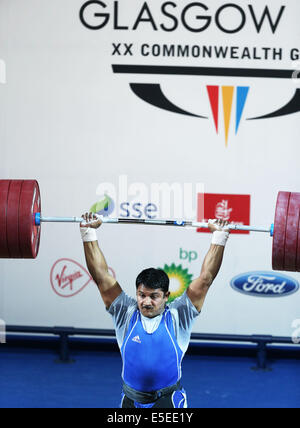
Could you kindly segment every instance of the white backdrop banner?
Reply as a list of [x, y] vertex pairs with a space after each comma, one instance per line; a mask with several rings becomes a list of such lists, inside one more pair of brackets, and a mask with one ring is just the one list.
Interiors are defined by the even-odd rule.
[[[94, 1], [74, 0], [0, 0], [0, 103], [1, 179], [38, 179], [42, 194], [42, 213], [47, 216], [79, 216], [89, 210], [113, 217], [207, 219], [215, 217], [238, 223], [269, 227], [274, 220], [276, 197], [279, 190], [300, 191], [299, 161], [300, 61], [299, 0], [235, 0], [227, 3], [217, 0], [194, 2], [186, 0], [163, 1], [151, 0]], [[0, 317], [6, 324], [114, 328], [86, 267], [80, 235], [76, 225], [46, 224], [43, 228], [40, 252], [37, 260], [0, 260]], [[233, 233], [227, 247], [222, 269], [210, 291], [202, 313], [193, 332], [237, 334], [268, 334], [292, 337], [295, 321], [299, 319], [299, 274], [271, 271], [272, 240], [268, 234]], [[99, 232], [99, 241], [111, 271], [128, 294], [135, 296], [135, 279], [141, 270], [150, 267], [162, 268], [169, 274], [173, 299], [181, 294], [200, 272], [202, 263], [210, 244], [210, 236], [204, 231], [121, 225], [104, 225]]]

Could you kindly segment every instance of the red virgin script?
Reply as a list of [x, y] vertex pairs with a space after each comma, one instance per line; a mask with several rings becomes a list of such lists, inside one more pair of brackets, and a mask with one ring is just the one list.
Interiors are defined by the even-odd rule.
[[62, 290], [63, 289], [69, 286], [71, 291], [72, 289], [73, 291], [73, 281], [75, 281], [75, 280], [83, 277], [82, 273], [79, 271], [73, 273], [73, 274], [66, 276], [65, 275], [66, 269], [67, 271], [67, 267], [66, 264], [63, 268], [61, 275], [57, 274], [55, 278], [56, 281], [57, 279], [58, 285]]
[[[88, 284], [93, 280], [91, 276], [87, 270], [81, 265], [77, 262], [73, 260], [64, 258], [66, 259], [59, 259], [53, 266], [51, 270], [50, 277], [51, 286], [55, 293], [61, 297], [72, 297], [83, 291]], [[112, 268], [109, 268], [112, 276], [115, 277], [115, 273]]]
[[[239, 225], [250, 225], [250, 219], [251, 197], [250, 195], [231, 194], [210, 194], [206, 193], [204, 194], [198, 194], [198, 221], [200, 222], [204, 220], [206, 222], [210, 219], [221, 219]], [[249, 231], [233, 231], [230, 233], [241, 234], [249, 234]], [[208, 229], [198, 229], [198, 232], [205, 233], [209, 233]], [[200, 218], [203, 214], [203, 206], [204, 208], [204, 218]]]

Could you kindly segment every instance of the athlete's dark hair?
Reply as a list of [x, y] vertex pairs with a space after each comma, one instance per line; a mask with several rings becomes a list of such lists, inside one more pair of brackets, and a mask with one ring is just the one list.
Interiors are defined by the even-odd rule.
[[170, 281], [168, 275], [162, 270], [160, 269], [150, 268], [141, 272], [138, 276], [136, 280], [136, 288], [143, 284], [146, 287], [152, 289], [162, 289], [163, 292], [166, 293], [169, 291], [169, 285]]

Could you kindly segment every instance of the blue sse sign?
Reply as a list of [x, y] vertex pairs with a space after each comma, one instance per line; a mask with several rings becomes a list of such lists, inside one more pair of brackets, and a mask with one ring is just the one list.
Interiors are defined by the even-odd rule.
[[281, 297], [293, 294], [299, 290], [300, 284], [295, 279], [280, 273], [260, 271], [250, 272], [238, 275], [232, 279], [230, 284], [233, 289], [244, 294], [259, 297]]
[[[138, 219], [145, 217], [147, 219], [156, 219], [157, 217], [158, 208], [155, 204], [151, 203], [144, 203], [138, 202], [134, 203], [126, 202], [121, 202], [117, 215], [123, 218], [128, 218], [130, 217]], [[101, 199], [90, 208], [90, 212], [96, 213], [104, 217], [108, 217], [115, 211], [116, 205], [113, 199], [109, 195], [104, 195]]]

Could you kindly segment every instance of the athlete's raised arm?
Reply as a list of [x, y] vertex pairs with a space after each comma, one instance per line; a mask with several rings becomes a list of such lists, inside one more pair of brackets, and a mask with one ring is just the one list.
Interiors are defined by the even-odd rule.
[[106, 260], [99, 246], [97, 236], [96, 230], [99, 229], [102, 224], [101, 219], [96, 215], [91, 213], [87, 213], [81, 217], [83, 217], [83, 221], [80, 226], [81, 233], [84, 246], [84, 249], [87, 266], [90, 273], [99, 290], [104, 303], [106, 307], [109, 307], [118, 296], [122, 293], [122, 289], [114, 277], [109, 272]]
[[204, 260], [201, 271], [200, 276], [191, 283], [187, 291], [187, 294], [198, 311], [200, 312], [203, 306], [207, 294], [221, 267], [223, 259], [225, 247], [229, 234], [227, 227], [228, 223], [222, 220], [217, 220], [213, 222], [210, 220], [209, 227], [210, 231], [214, 234], [211, 246]]

